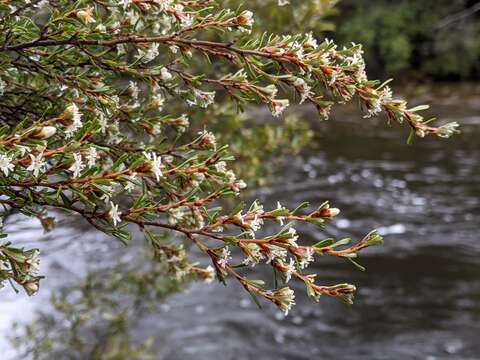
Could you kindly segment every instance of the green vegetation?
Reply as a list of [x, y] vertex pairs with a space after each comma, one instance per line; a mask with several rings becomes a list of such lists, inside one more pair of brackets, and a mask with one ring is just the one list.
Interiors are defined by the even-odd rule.
[[[388, 121], [408, 128], [411, 135], [448, 137], [458, 132], [456, 123], [436, 127], [420, 114], [427, 106], [409, 107], [406, 101], [394, 97], [387, 83], [367, 79], [361, 45], [338, 46], [329, 39], [316, 40], [321, 33], [333, 29], [332, 22], [319, 21], [325, 16], [334, 14], [333, 1], [293, 1], [280, 7], [277, 1], [247, 3], [258, 15], [258, 26], [254, 14], [235, 1], [111, 0], [1, 1], [0, 8], [0, 199], [3, 220], [15, 213], [37, 218], [48, 231], [54, 229], [57, 211], [73, 214], [99, 230], [128, 245], [133, 238], [133, 226], [144, 236], [148, 255], [139, 268], [115, 267], [90, 275], [84, 283], [66, 289], [52, 300], [58, 318], [43, 315], [25, 330], [18, 344], [24, 353], [39, 359], [56, 357], [106, 359], [143, 357], [148, 344], [131, 342], [128, 330], [139, 314], [191, 281], [238, 281], [256, 302], [269, 301], [286, 314], [295, 303], [295, 294], [287, 283], [297, 280], [314, 302], [327, 295], [351, 304], [357, 287], [348, 283], [324, 284], [306, 269], [314, 260], [330, 255], [363, 267], [354, 261], [360, 251], [382, 243], [382, 238], [373, 230], [357, 241], [327, 238], [315, 244], [302, 243], [294, 227], [300, 222], [320, 230], [341, 211], [326, 202], [312, 206], [306, 202], [291, 210], [279, 204], [268, 209], [256, 200], [247, 205], [243, 196], [246, 186], [264, 180], [273, 157], [301, 150], [313, 134], [306, 124], [292, 115], [282, 116], [292, 102], [309, 104], [317, 110], [320, 119], [328, 119], [332, 106], [358, 100], [366, 118], [384, 113]], [[0, 244], [0, 287], [7, 284], [35, 295], [42, 280], [39, 249], [23, 249], [7, 241]], [[384, 61], [391, 71], [401, 71], [416, 53], [408, 39], [397, 39], [408, 16], [400, 12], [397, 19], [384, 20], [380, 54], [394, 57]], [[368, 46], [377, 42], [375, 34], [358, 30], [368, 25], [352, 22], [349, 28], [342, 25], [341, 36], [357, 31]], [[264, 266], [275, 275], [276, 283], [250, 278], [249, 266]], [[256, 105], [265, 108], [267, 122], [252, 121], [248, 116]], [[191, 246], [203, 254], [203, 265], [191, 258]], [[82, 338], [91, 331], [100, 334], [98, 339]], [[265, 222], [272, 223], [268, 233], [260, 231]], [[2, 225], [0, 235], [7, 238], [8, 232]], [[355, 21], [358, 9], [345, 9], [352, 12]]]
[[339, 15], [335, 17], [338, 31], [335, 37], [339, 43], [348, 43], [352, 41], [363, 45], [369, 73], [379, 76], [390, 76], [402, 73], [407, 73], [418, 78], [428, 78], [450, 80], [479, 78], [480, 72], [480, 7], [478, 2], [462, 0], [427, 0], [423, 1], [409, 0], [398, 1], [380, 0], [371, 1], [359, 0], [342, 0], [338, 7]]

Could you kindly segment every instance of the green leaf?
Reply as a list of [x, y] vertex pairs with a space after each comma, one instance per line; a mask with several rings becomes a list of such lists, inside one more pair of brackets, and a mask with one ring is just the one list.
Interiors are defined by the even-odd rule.
[[351, 258], [348, 258], [349, 261], [357, 267], [357, 269], [358, 269], [363, 272], [366, 271], [366, 268]]
[[327, 238], [325, 239], [320, 241], [313, 245], [313, 247], [318, 248], [322, 248], [331, 246], [335, 241], [335, 239], [331, 238]]
[[261, 303], [259, 301], [256, 295], [250, 291], [248, 291], [249, 294], [252, 298], [255, 303], [258, 307], [260, 309], [262, 309]]
[[428, 105], [421, 105], [417, 106], [408, 110], [408, 111], [412, 112], [416, 112], [426, 110], [430, 108], [430, 106]]
[[347, 245], [351, 243], [351, 239], [349, 238], [345, 238], [336, 242], [331, 245], [332, 248], [337, 248], [335, 247]]
[[296, 214], [299, 211], [309, 206], [309, 202], [303, 202], [292, 211], [292, 214]]

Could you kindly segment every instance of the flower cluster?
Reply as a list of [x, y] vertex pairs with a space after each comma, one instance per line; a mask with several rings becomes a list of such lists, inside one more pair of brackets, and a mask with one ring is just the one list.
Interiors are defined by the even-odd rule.
[[39, 282], [43, 277], [38, 275], [40, 261], [38, 256], [39, 254], [39, 249], [26, 250], [12, 247], [8, 242], [4, 244], [0, 244], [0, 289], [3, 285], [3, 281], [8, 280], [13, 280], [19, 285], [23, 287], [26, 292], [30, 295], [36, 293], [39, 288]]
[[[267, 290], [263, 282], [250, 279], [238, 270], [235, 253], [244, 255], [239, 264], [247, 265], [264, 264], [282, 275], [285, 284], [294, 278], [304, 283], [308, 294], [316, 301], [323, 294], [351, 302], [354, 286], [344, 284], [329, 286], [316, 284], [314, 274], [304, 274], [317, 255], [330, 255], [352, 260], [362, 248], [381, 243], [381, 238], [374, 232], [350, 247], [346, 240], [324, 242], [312, 246], [302, 245], [293, 223], [304, 222], [320, 226], [340, 212], [326, 203], [312, 211], [306, 211], [305, 204], [292, 211], [280, 205], [269, 211], [256, 201], [248, 209], [241, 205], [230, 212], [222, 199], [239, 196], [247, 185], [232, 169], [233, 157], [227, 146], [217, 143], [216, 135], [207, 129], [190, 131], [192, 115], [202, 113], [218, 99], [229, 99], [242, 109], [245, 104], [257, 103], [266, 105], [275, 117], [282, 115], [296, 94], [302, 102], [313, 104], [322, 117], [327, 117], [332, 105], [359, 98], [368, 117], [384, 111], [391, 120], [406, 124], [418, 135], [434, 134], [444, 137], [457, 132], [454, 124], [438, 128], [430, 126], [418, 112], [424, 108], [407, 109], [406, 101], [395, 99], [385, 85], [367, 79], [360, 46], [354, 44], [341, 50], [331, 41], [317, 41], [312, 34], [249, 36], [254, 24], [253, 12], [223, 9], [211, 1], [154, 0], [56, 1], [54, 6], [47, 1], [24, 1], [0, 9], [0, 122], [0, 204], [43, 220], [47, 209], [61, 209], [78, 214], [95, 228], [128, 243], [131, 237], [128, 225], [136, 225], [150, 242], [155, 260], [166, 262], [173, 278], [180, 279], [192, 274], [206, 281], [236, 279], [251, 293], [271, 301], [287, 313], [294, 303], [294, 292], [286, 286]], [[37, 290], [39, 277], [35, 275], [37, 252], [14, 250], [6, 244], [0, 246], [1, 280], [12, 279], [23, 286], [30, 295]], [[189, 262], [187, 248], [159, 237], [158, 230], [180, 233], [187, 242], [194, 244], [211, 259], [211, 266], [201, 267]], [[259, 236], [261, 227], [267, 221], [279, 223], [281, 227], [275, 234]], [[224, 43], [212, 34], [225, 33]], [[41, 24], [31, 19], [43, 15]]]

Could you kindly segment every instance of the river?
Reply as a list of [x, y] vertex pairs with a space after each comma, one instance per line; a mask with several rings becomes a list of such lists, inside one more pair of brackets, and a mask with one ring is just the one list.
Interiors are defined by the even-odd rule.
[[[379, 120], [362, 119], [356, 111], [338, 112], [327, 122], [313, 122], [316, 129], [315, 149], [291, 158], [276, 170], [275, 181], [256, 195], [267, 204], [281, 203], [292, 207], [301, 202], [321, 203], [326, 199], [343, 211], [322, 233], [309, 225], [296, 227], [306, 242], [322, 239], [327, 235], [359, 237], [376, 227], [386, 240], [385, 246], [365, 251], [359, 259], [368, 272], [360, 272], [348, 263], [335, 259], [319, 259], [315, 270], [323, 283], [354, 282], [359, 289], [354, 306], [347, 306], [332, 299], [323, 298], [316, 304], [307, 299], [299, 283], [296, 308], [286, 318], [268, 303], [260, 310], [236, 284], [230, 286], [194, 284], [185, 292], [171, 297], [154, 313], [142, 321], [141, 333], [157, 337], [154, 347], [159, 359], [171, 360], [250, 359], [262, 360], [331, 359], [480, 359], [480, 92], [470, 88], [453, 91], [446, 86], [438, 97], [418, 96], [415, 102], [432, 102], [431, 113], [438, 115], [442, 122], [458, 121], [462, 127], [463, 135], [447, 140], [432, 138], [417, 140], [411, 145], [406, 144], [407, 135], [400, 126], [387, 127]], [[48, 270], [39, 295], [31, 299], [2, 289], [0, 331], [7, 336], [13, 321], [24, 321], [44, 306], [51, 291], [82, 276], [112, 246], [103, 236], [72, 225], [71, 220], [63, 220], [53, 233], [43, 234], [36, 222], [13, 220], [10, 225], [13, 240], [27, 245], [34, 240], [41, 240], [44, 253], [42, 267]], [[13, 350], [3, 354], [8, 358], [15, 358]], [[304, 116], [314, 119], [315, 115], [306, 110]], [[2, 338], [0, 348], [10, 348]]]

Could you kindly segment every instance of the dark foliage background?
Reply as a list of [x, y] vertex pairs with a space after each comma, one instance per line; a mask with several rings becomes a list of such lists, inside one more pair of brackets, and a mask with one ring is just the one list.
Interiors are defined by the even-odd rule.
[[423, 79], [447, 80], [480, 79], [480, 2], [464, 0], [403, 0], [399, 1], [385, 0], [343, 0], [337, 5], [338, 13], [336, 17], [337, 31], [334, 35], [340, 42], [354, 42], [364, 44], [367, 63], [371, 74], [377, 76], [396, 76], [403, 74]]

